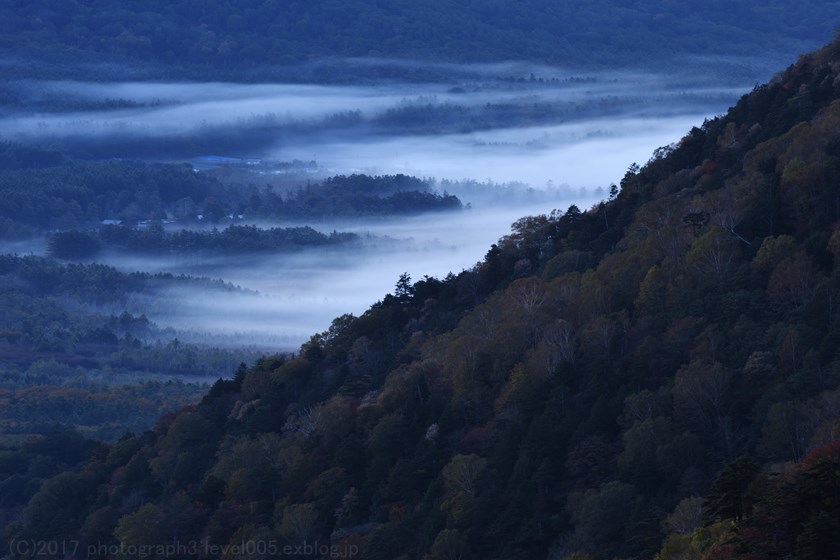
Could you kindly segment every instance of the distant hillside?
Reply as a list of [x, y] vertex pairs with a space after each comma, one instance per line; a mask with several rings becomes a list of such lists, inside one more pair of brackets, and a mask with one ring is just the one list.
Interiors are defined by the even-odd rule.
[[767, 56], [804, 52], [829, 39], [840, 20], [839, 2], [775, 0], [759, 3], [744, 0], [703, 2], [702, 6], [689, 3], [646, 0], [630, 4], [609, 0], [582, 2], [540, 0], [463, 2], [452, 0], [431, 0], [420, 2], [383, 2], [371, 0], [284, 2], [258, 0], [209, 2], [149, 0], [35, 1], [6, 3], [0, 10], [0, 46], [11, 59], [29, 55], [48, 55], [75, 62], [91, 59], [121, 61], [125, 57], [144, 62], [210, 65], [218, 72], [246, 67], [294, 63], [325, 57], [379, 57], [461, 62], [520, 60], [570, 66], [643, 65], [676, 55], [709, 56]]
[[[840, 477], [840, 232], [840, 39], [794, 65], [741, 100], [725, 115], [697, 126], [675, 145], [660, 149], [644, 167], [632, 166], [607, 201], [589, 210], [576, 208], [520, 219], [475, 268], [443, 279], [400, 277], [394, 291], [359, 317], [344, 316], [303, 345], [297, 357], [267, 357], [214, 386], [198, 406], [161, 419], [153, 430], [84, 452], [72, 434], [56, 434], [3, 454], [2, 471], [11, 490], [0, 503], [7, 542], [70, 541], [136, 548], [197, 541], [268, 558], [316, 541], [330, 547], [308, 557], [336, 554], [365, 559], [679, 559], [832, 558], [840, 547], [838, 481]], [[40, 484], [55, 461], [72, 470]]]

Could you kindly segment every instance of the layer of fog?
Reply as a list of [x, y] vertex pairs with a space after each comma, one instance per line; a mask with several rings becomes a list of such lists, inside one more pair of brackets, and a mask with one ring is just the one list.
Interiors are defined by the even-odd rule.
[[[331, 173], [404, 173], [441, 180], [479, 179], [495, 183], [518, 182], [522, 188], [556, 186], [537, 208], [508, 203], [489, 205], [477, 195], [475, 185], [462, 191], [474, 209], [462, 213], [363, 223], [328, 221], [315, 225], [321, 231], [339, 230], [394, 238], [396, 243], [366, 242], [347, 248], [318, 249], [289, 254], [205, 260], [129, 259], [116, 256], [106, 260], [124, 270], [165, 271], [217, 277], [255, 291], [260, 295], [176, 290], [156, 300], [138, 298], [132, 305], [162, 327], [172, 327], [184, 336], [213, 341], [227, 336], [240, 342], [289, 350], [329, 326], [332, 319], [344, 313], [358, 314], [392, 290], [399, 275], [407, 271], [415, 280], [427, 275], [440, 277], [473, 266], [519, 216], [566, 208], [573, 202], [585, 210], [594, 202], [595, 189], [618, 183], [631, 163], [644, 163], [656, 148], [678, 141], [690, 128], [723, 111], [753, 84], [696, 86], [697, 80], [647, 74], [596, 74], [576, 76], [560, 70], [539, 68], [540, 75], [494, 80], [465, 73], [462, 80], [443, 83], [348, 86], [268, 84], [20, 82], [15, 87], [32, 93], [32, 104], [46, 110], [6, 108], [0, 124], [3, 137], [42, 142], [77, 142], [131, 138], [216, 137], [223, 156], [252, 156], [282, 161], [314, 159]], [[405, 132], [387, 118], [415, 110], [420, 121], [425, 114], [454, 115], [453, 106], [482, 111], [490, 104], [512, 108], [510, 119], [493, 122], [472, 122], [436, 124]], [[553, 121], [545, 125], [532, 118], [542, 103], [555, 109]], [[56, 110], [55, 99], [88, 109]], [[227, 138], [251, 138], [251, 143], [225, 143]], [[208, 155], [199, 152], [174, 154], [172, 158]], [[460, 194], [457, 185], [449, 184], [451, 193]], [[100, 102], [107, 110], [92, 110]]]
[[[332, 85], [277, 83], [245, 84], [214, 82], [100, 82], [23, 80], [3, 82], [3, 87], [19, 97], [25, 108], [19, 111], [6, 107], [10, 119], [2, 121], [7, 132], [43, 134], [51, 127], [58, 134], [69, 134], [79, 122], [136, 127], [154, 126], [154, 134], [168, 133], [175, 129], [186, 130], [199, 126], [223, 124], [238, 118], [248, 118], [262, 114], [285, 115], [290, 119], [321, 117], [348, 110], [372, 111], [407, 103], [435, 101], [470, 106], [491, 103], [554, 101], [567, 102], [617, 97], [665, 102], [691, 97], [694, 102], [742, 93], [743, 86], [754, 82], [749, 76], [735, 84], [694, 74], [660, 75], [650, 73], [608, 72], [575, 73], [557, 68], [515, 65], [461, 67], [463, 71], [439, 82], [419, 83], [384, 82], [373, 85]], [[117, 105], [103, 113], [101, 103], [121, 101], [133, 108], [121, 111]], [[88, 102], [94, 111], [61, 111], [65, 105], [81, 105]]]
[[[709, 115], [700, 113], [663, 116], [598, 119], [558, 126], [505, 129], [456, 135], [411, 137], [362, 138], [356, 141], [325, 142], [281, 147], [274, 152], [276, 158], [284, 160], [314, 158], [327, 168], [371, 174], [394, 173], [452, 179], [473, 178], [502, 183], [522, 182], [538, 188], [550, 185], [567, 185], [573, 189], [605, 187], [612, 182], [618, 182], [631, 162], [643, 163], [651, 157], [653, 149], [674, 142]], [[460, 194], [456, 187], [450, 190], [455, 194]]]
[[[69, 149], [99, 142], [94, 152], [104, 157], [130, 157], [147, 152], [148, 144], [172, 157], [190, 158], [202, 155], [199, 149], [215, 149], [216, 155], [261, 157], [280, 161], [315, 160], [330, 172], [402, 173], [453, 180], [469, 178], [499, 182], [521, 181], [539, 187], [549, 184], [568, 184], [575, 188], [602, 186], [618, 180], [630, 162], [644, 163], [654, 148], [677, 140], [694, 125], [723, 110], [748, 88], [708, 85], [699, 88], [682, 78], [641, 74], [597, 74], [577, 76], [543, 67], [543, 75], [517, 79], [505, 78], [429, 84], [387, 84], [375, 86], [335, 86], [282, 84], [17, 82], [15, 86], [28, 95], [35, 109], [11, 110], [0, 121], [2, 136]], [[92, 103], [98, 110], [76, 111], [54, 110], [64, 104]]]
[[334, 318], [346, 313], [360, 314], [393, 290], [399, 276], [407, 271], [415, 282], [427, 276], [442, 278], [451, 272], [456, 274], [475, 265], [498, 238], [509, 232], [510, 224], [524, 215], [549, 212], [555, 208], [566, 209], [572, 203], [591, 205], [595, 199], [576, 199], [560, 199], [537, 206], [513, 206], [488, 210], [477, 209], [463, 212], [367, 222], [341, 221], [320, 224], [319, 228], [358, 232], [363, 240], [344, 248], [317, 249], [276, 255], [257, 254], [239, 257], [219, 257], [212, 259], [128, 257], [113, 255], [106, 261], [120, 269], [218, 276], [236, 285], [259, 293], [227, 292], [174, 288], [151, 299], [140, 297], [130, 303], [133, 312], [144, 312], [159, 325], [177, 330], [180, 339], [191, 342], [211, 342], [215, 345], [241, 344], [292, 351], [312, 335], [325, 330]]

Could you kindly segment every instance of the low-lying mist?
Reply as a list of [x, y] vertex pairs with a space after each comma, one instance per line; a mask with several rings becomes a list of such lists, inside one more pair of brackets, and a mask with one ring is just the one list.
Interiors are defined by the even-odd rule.
[[[470, 178], [502, 183], [521, 182], [539, 188], [551, 185], [566, 185], [575, 189], [605, 187], [612, 182], [618, 182], [630, 163], [647, 161], [655, 148], [680, 139], [689, 129], [710, 115], [697, 112], [692, 114], [665, 116], [600, 118], [557, 126], [516, 128], [434, 136], [396, 137], [369, 137], [356, 140], [325, 141], [278, 147], [271, 153], [278, 159], [316, 159], [330, 169], [347, 169], [363, 173], [399, 173], [456, 180]], [[461, 196], [455, 187], [451, 193]]]
[[[133, 312], [144, 312], [161, 326], [174, 328], [182, 338], [292, 350], [344, 312], [358, 314], [392, 290], [400, 274], [441, 276], [473, 266], [522, 215], [564, 210], [573, 203], [585, 210], [602, 197], [611, 183], [618, 183], [631, 163], [645, 163], [656, 148], [672, 144], [705, 119], [725, 111], [750, 86], [733, 87], [731, 81], [698, 85], [697, 77], [617, 73], [571, 74], [560, 69], [532, 68], [529, 75], [512, 75], [510, 69], [480, 68], [448, 73], [449, 78], [434, 83], [366, 82], [360, 85], [309, 85], [303, 84], [6, 82], [20, 103], [0, 107], [0, 138], [33, 143], [83, 159], [130, 158], [160, 161], [190, 161], [209, 155], [267, 162], [313, 161], [318, 174], [408, 174], [430, 179], [473, 207], [461, 212], [351, 222], [326, 218], [310, 225], [323, 232], [344, 231], [360, 234], [362, 241], [346, 246], [313, 248], [295, 252], [206, 258], [143, 257], [109, 254], [101, 259], [124, 270], [163, 271], [222, 278], [258, 294], [233, 291], [227, 294], [178, 289], [155, 300], [132, 301]], [[258, 166], [240, 173], [237, 184], [264, 185], [271, 182], [269, 166]], [[310, 168], [299, 169], [302, 185]], [[538, 196], [518, 196], [533, 188]], [[298, 225], [274, 223], [262, 227]]]
[[726, 83], [698, 86], [695, 77], [621, 73], [571, 74], [563, 70], [540, 67], [537, 74], [514, 77], [507, 68], [494, 76], [489, 68], [469, 69], [443, 83], [388, 83], [357, 85], [186, 83], [106, 83], [21, 81], [7, 84], [26, 103], [0, 107], [0, 129], [5, 137], [49, 146], [80, 157], [185, 160], [208, 154], [280, 160], [313, 160], [335, 173], [357, 170], [372, 173], [410, 173], [425, 177], [529, 182], [535, 186], [564, 182], [576, 187], [609, 183], [632, 162], [646, 159], [654, 148], [674, 141], [705, 118], [723, 111], [745, 90]]
[[217, 345], [244, 345], [293, 351], [314, 333], [324, 331], [334, 318], [346, 313], [359, 314], [393, 290], [399, 276], [406, 271], [416, 281], [424, 276], [443, 277], [450, 272], [457, 273], [476, 264], [499, 237], [508, 233], [510, 224], [523, 215], [549, 212], [555, 208], [566, 209], [572, 202], [587, 208], [595, 199], [583, 200], [578, 197], [561, 199], [535, 206], [513, 205], [507, 208], [475, 209], [460, 212], [361, 222], [338, 221], [320, 223], [319, 228], [326, 230], [354, 231], [363, 238], [349, 248], [323, 248], [273, 255], [260, 254], [208, 259], [127, 257], [113, 254], [104, 258], [106, 262], [123, 270], [138, 270], [218, 277], [255, 293], [239, 291], [206, 293], [198, 289], [175, 288], [153, 300], [132, 301], [132, 313], [144, 312], [159, 325], [175, 329], [180, 339], [190, 342], [212, 341]]

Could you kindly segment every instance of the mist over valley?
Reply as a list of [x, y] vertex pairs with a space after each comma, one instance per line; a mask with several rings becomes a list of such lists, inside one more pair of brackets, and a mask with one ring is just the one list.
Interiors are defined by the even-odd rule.
[[[542, 67], [543, 74], [512, 75], [474, 74], [462, 67], [459, 74], [443, 83], [386, 82], [380, 85], [355, 86], [296, 84], [158, 83], [13, 82], [9, 96], [20, 101], [6, 106], [1, 122], [5, 135], [87, 158], [145, 158], [168, 161], [209, 154], [286, 161], [315, 161], [334, 174], [357, 170], [368, 173], [403, 173], [449, 180], [474, 179], [501, 182], [522, 181], [541, 188], [549, 181], [574, 187], [603, 185], [619, 179], [628, 162], [646, 160], [654, 148], [675, 142], [693, 125], [724, 110], [751, 86], [746, 77], [740, 85], [705, 83], [687, 74], [664, 75], [598, 72], [583, 74]], [[589, 166], [578, 147], [589, 142], [603, 142], [587, 148], [591, 154], [616, 155], [608, 165]]]
[[[97, 212], [101, 222], [145, 229], [150, 219], [164, 220], [165, 232], [221, 230], [228, 227], [315, 228], [303, 243], [265, 245], [254, 253], [253, 244], [218, 253], [181, 241], [167, 244], [141, 231], [114, 245], [114, 228], [79, 219], [76, 227], [100, 228], [105, 251], [84, 258], [112, 265], [123, 271], [162, 272], [223, 279], [249, 291], [212, 296], [185, 288], [132, 302], [130, 312], [143, 313], [162, 327], [176, 330], [183, 340], [291, 351], [343, 313], [359, 314], [392, 290], [399, 275], [443, 277], [470, 268], [521, 216], [566, 210], [572, 203], [584, 211], [607, 196], [609, 186], [621, 180], [631, 162], [645, 163], [656, 148], [676, 143], [691, 127], [721, 112], [749, 88], [721, 79], [718, 86], [686, 73], [574, 72], [546, 66], [452, 66], [445, 81], [425, 83], [390, 81], [357, 85], [35, 81], [5, 82], [10, 102], [0, 109], [4, 137], [84, 161], [144, 160], [152, 164], [186, 165], [222, 186], [148, 210], [108, 214], [104, 207]], [[379, 205], [360, 212], [356, 203], [315, 203], [306, 190], [334, 176], [413, 176], [425, 179], [370, 193], [378, 200], [417, 188], [428, 194], [426, 206]], [[327, 247], [310, 237], [332, 232], [350, 236]], [[444, 212], [443, 200], [429, 196], [457, 196], [457, 204]], [[212, 217], [207, 203], [217, 199], [224, 204]], [[68, 228], [59, 219], [46, 227], [52, 232]], [[269, 198], [284, 209], [266, 214]], [[334, 196], [327, 185], [316, 192], [323, 199]], [[45, 241], [31, 250], [46, 255]]]

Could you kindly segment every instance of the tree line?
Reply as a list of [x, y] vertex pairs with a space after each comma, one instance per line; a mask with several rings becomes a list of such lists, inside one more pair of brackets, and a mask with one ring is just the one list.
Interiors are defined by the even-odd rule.
[[531, 0], [508, 5], [465, 4], [449, 0], [385, 6], [369, 0], [297, 3], [221, 1], [202, 5], [189, 1], [122, 2], [103, 0], [90, 4], [74, 0], [62, 3], [33, 2], [0, 12], [4, 35], [18, 54], [33, 54], [63, 61], [116, 57], [188, 66], [192, 71], [212, 75], [263, 66], [304, 62], [317, 57], [383, 57], [467, 62], [506, 60], [527, 60], [564, 64], [642, 64], [639, 60], [663, 60], [662, 44], [669, 44], [677, 54], [732, 55], [767, 54], [755, 45], [769, 45], [774, 52], [800, 52], [830, 37], [833, 5], [827, 2], [776, 0], [762, 4], [710, 2], [700, 11], [678, 4], [656, 1], [639, 2], [630, 7], [608, 0], [586, 3]]
[[[458, 210], [463, 205], [456, 196], [433, 191], [430, 184], [419, 179], [401, 175], [370, 176], [366, 175], [339, 176], [317, 183], [307, 183], [281, 193], [268, 186], [258, 184], [256, 176], [246, 185], [225, 184], [209, 173], [196, 173], [189, 164], [158, 164], [135, 161], [85, 162], [78, 161], [57, 162], [50, 159], [42, 166], [29, 166], [31, 160], [21, 154], [26, 149], [16, 145], [6, 153], [13, 153], [15, 164], [0, 173], [0, 190], [5, 194], [0, 201], [0, 238], [26, 238], [45, 231], [99, 227], [104, 222], [131, 225], [149, 221], [174, 220], [189, 225], [231, 223], [243, 218], [292, 219], [320, 218], [327, 216], [366, 217]], [[256, 235], [251, 229], [234, 229], [228, 234], [231, 238], [244, 236], [246, 231]], [[284, 235], [279, 231], [260, 234], [266, 237]]]

